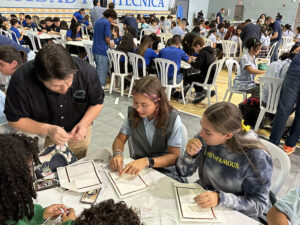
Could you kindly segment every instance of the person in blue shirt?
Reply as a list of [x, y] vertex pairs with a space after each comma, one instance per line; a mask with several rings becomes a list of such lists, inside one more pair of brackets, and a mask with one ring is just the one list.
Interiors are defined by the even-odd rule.
[[81, 27], [81, 26], [79, 22], [75, 22], [71, 24], [70, 28], [67, 32], [66, 35], [67, 41], [80, 41], [82, 40]]
[[[181, 44], [181, 39], [179, 35], [174, 35], [171, 40], [171, 46], [169, 47], [167, 47], [161, 50], [158, 55], [158, 58], [162, 58], [170, 60], [176, 63], [177, 65], [177, 74], [176, 83], [178, 84], [183, 80], [183, 76], [180, 74], [179, 73], [181, 62], [181, 60], [186, 61], [189, 63], [191, 62], [191, 58], [181, 49], [180, 50]], [[174, 69], [171, 65], [168, 71], [168, 82], [169, 84], [173, 84], [173, 79]]]
[[19, 24], [17, 19], [12, 19], [10, 20], [11, 26], [10, 30], [14, 32], [15, 34], [16, 35], [12, 34], [12, 36], [13, 40], [17, 43], [20, 43], [22, 45], [24, 42], [23, 38], [24, 36], [24, 32], [26, 31], [21, 31], [21, 34], [18, 29], [20, 25]]
[[26, 25], [25, 16], [25, 14], [23, 13], [19, 13], [19, 23], [21, 27], [25, 27], [23, 26]]
[[273, 53], [271, 57], [271, 62], [279, 60], [278, 59], [278, 50], [282, 42], [282, 29], [280, 24], [281, 23], [276, 20], [276, 21], [270, 17], [267, 17], [265, 21], [265, 24], [272, 27], [273, 33], [270, 39], [271, 39], [271, 47], [275, 42], [276, 44], [276, 46]]
[[[136, 54], [143, 56], [145, 60], [146, 68], [149, 74], [154, 73], [155, 73], [155, 69], [153, 68], [154, 66], [153, 59], [157, 58], [158, 54], [152, 49], [152, 39], [149, 35], [145, 35], [142, 39], [140, 45], [136, 51]], [[143, 64], [139, 64], [139, 74], [141, 77], [142, 73], [142, 69], [141, 65]]]
[[194, 201], [202, 208], [207, 208], [219, 206], [234, 209], [248, 216], [256, 219], [261, 216], [269, 210], [269, 193], [273, 168], [272, 159], [265, 147], [259, 140], [256, 134], [248, 127], [243, 125], [241, 112], [237, 106], [231, 103], [223, 102], [218, 102], [209, 107], [205, 112], [200, 122], [202, 130], [188, 141], [185, 152], [178, 158], [176, 165], [176, 169], [179, 175], [185, 177], [193, 175], [198, 170], [199, 178], [196, 182], [207, 191], [194, 197]]
[[117, 13], [112, 9], [108, 9], [103, 13], [103, 17], [98, 19], [95, 24], [94, 31], [94, 39], [93, 43], [92, 50], [96, 64], [97, 73], [100, 79], [101, 84], [104, 88], [105, 87], [106, 79], [108, 72], [109, 63], [107, 54], [106, 52], [109, 47], [114, 47], [114, 44], [111, 45], [110, 41], [111, 33], [111, 23], [113, 23], [117, 18]]
[[172, 35], [175, 36], [173, 35], [178, 35], [182, 38], [183, 38], [185, 34], [184, 30], [185, 31], [186, 24], [185, 21], [180, 21], [178, 25], [179, 26], [174, 27], [171, 31]]
[[136, 37], [138, 33], [138, 24], [135, 17], [129, 15], [126, 15], [125, 19], [124, 17], [124, 26], [125, 30], [127, 26], [128, 28], [129, 26], [134, 28], [136, 33], [135, 34], [134, 36]]
[[220, 24], [222, 23], [224, 18], [223, 17], [225, 10], [225, 8], [221, 8], [221, 10], [217, 13], [216, 18], [217, 23]]
[[276, 145], [279, 145], [281, 137], [282, 137], [288, 118], [292, 113], [295, 107], [295, 118], [293, 123], [289, 132], [289, 136], [286, 140], [283, 149], [288, 155], [294, 152], [296, 148], [295, 147], [300, 135], [300, 102], [299, 98], [300, 94], [300, 54], [297, 54], [292, 61], [283, 82], [276, 114], [275, 115], [274, 121], [271, 133], [269, 140]]
[[36, 25], [32, 20], [32, 19], [30, 15], [26, 15], [25, 18], [26, 24], [24, 25], [23, 26], [30, 29], [34, 29], [38, 27]]
[[112, 34], [111, 38], [114, 42], [115, 45], [118, 45], [122, 39], [121, 35], [120, 37], [119, 27], [117, 26], [113, 26], [111, 30]]
[[88, 28], [90, 26], [89, 17], [89, 15], [85, 15], [83, 21], [82, 19], [82, 24], [85, 24]]
[[60, 18], [56, 17], [53, 18], [54, 27], [53, 31], [59, 33], [61, 28], [60, 29], [60, 25], [61, 23]]
[[71, 22], [75, 22], [74, 21], [81, 23], [84, 18], [85, 13], [85, 9], [83, 8], [81, 8], [81, 9], [73, 14], [73, 17]]

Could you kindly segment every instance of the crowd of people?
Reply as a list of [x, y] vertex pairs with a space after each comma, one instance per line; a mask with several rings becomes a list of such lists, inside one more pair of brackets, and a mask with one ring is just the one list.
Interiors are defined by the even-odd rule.
[[[207, 75], [208, 67], [217, 60], [222, 58], [222, 40], [230, 40], [241, 46], [239, 68], [233, 83], [235, 89], [251, 94], [251, 98], [263, 98], [263, 103], [267, 104], [267, 89], [260, 97], [260, 85], [254, 80], [255, 76], [260, 74], [284, 79], [270, 137], [271, 142], [278, 145], [282, 136], [288, 116], [295, 110], [295, 118], [288, 137], [283, 148], [287, 154], [293, 153], [300, 134], [300, 106], [299, 99], [300, 89], [299, 68], [300, 62], [300, 27], [294, 35], [289, 24], [281, 25], [282, 15], [277, 15], [276, 19], [262, 14], [255, 24], [249, 18], [241, 25], [233, 26], [225, 19], [223, 7], [217, 14], [215, 20], [205, 21], [200, 11], [192, 26], [185, 19], [178, 18], [174, 21], [172, 16], [157, 18], [155, 14], [144, 16], [125, 15], [119, 19], [112, 2], [108, 8], [101, 7], [99, 1], [95, 0], [89, 17], [82, 8], [74, 13], [69, 30], [67, 23], [56, 17], [39, 21], [36, 17], [20, 13], [18, 18], [12, 14], [10, 20], [10, 28], [7, 20], [2, 19], [1, 26], [3, 30], [9, 29], [16, 34], [13, 40], [0, 34], [0, 71], [4, 77], [12, 77], [2, 88], [4, 92], [0, 91], [0, 123], [8, 122], [7, 130], [0, 135], [0, 157], [1, 161], [0, 172], [2, 181], [0, 185], [1, 192], [0, 217], [1, 224], [32, 224], [43, 223], [46, 219], [61, 215], [64, 224], [101, 224], [102, 220], [109, 224], [113, 224], [120, 220], [122, 224], [141, 224], [138, 216], [122, 202], [116, 203], [110, 199], [86, 210], [77, 218], [73, 209], [57, 204], [46, 208], [33, 204], [36, 193], [33, 187], [34, 179], [32, 167], [39, 164], [37, 139], [28, 137], [24, 134], [15, 134], [16, 131], [46, 136], [45, 147], [52, 144], [63, 145], [67, 143], [78, 159], [85, 157], [91, 140], [92, 123], [100, 115], [104, 101], [104, 93], [110, 64], [107, 52], [110, 48], [127, 53], [135, 53], [145, 58], [147, 74], [135, 82], [132, 91], [133, 105], [128, 107], [128, 113], [112, 145], [113, 155], [109, 162], [110, 168], [120, 175], [126, 174], [137, 175], [146, 167], [152, 168], [180, 182], [187, 182], [186, 178], [198, 171], [199, 178], [196, 182], [209, 191], [194, 197], [195, 202], [201, 207], [206, 208], [218, 206], [231, 208], [257, 220], [267, 214], [267, 219], [270, 225], [278, 224], [278, 217], [283, 225], [288, 220], [293, 221], [299, 218], [300, 201], [299, 188], [290, 194], [296, 198], [285, 197], [271, 208], [269, 197], [273, 167], [271, 155], [259, 139], [255, 132], [243, 124], [243, 115], [237, 106], [231, 103], [219, 102], [207, 108], [201, 120], [201, 130], [185, 145], [185, 151], [181, 154], [182, 140], [181, 119], [179, 114], [169, 102], [154, 65], [154, 58], [161, 58], [173, 61], [177, 66], [177, 73], [174, 78], [174, 67], [168, 70], [168, 81], [170, 85], [175, 80], [188, 88], [193, 82], [203, 82], [209, 75], [208, 84], [215, 78], [215, 68]], [[53, 34], [58, 34], [67, 29], [66, 40], [82, 41], [81, 24], [86, 25], [93, 40], [92, 51], [96, 65], [96, 69], [79, 57], [72, 57], [66, 48], [59, 44], [47, 43], [36, 54], [21, 44], [27, 44], [24, 32], [30, 29]], [[134, 148], [133, 161], [125, 166], [123, 157], [124, 145], [130, 136]], [[271, 45], [275, 46], [269, 67], [265, 70], [259, 69], [256, 61], [256, 57], [266, 57]], [[295, 44], [289, 51], [277, 56], [284, 36], [292, 36]], [[206, 98], [207, 92], [203, 87], [195, 87], [195, 104]], [[181, 61], [187, 61], [196, 72], [181, 70]], [[166, 42], [160, 37], [162, 33], [168, 33], [172, 36]], [[125, 60], [120, 58], [120, 67], [124, 72]], [[211, 46], [207, 46], [206, 39], [211, 41]], [[132, 70], [128, 64], [128, 71]]]

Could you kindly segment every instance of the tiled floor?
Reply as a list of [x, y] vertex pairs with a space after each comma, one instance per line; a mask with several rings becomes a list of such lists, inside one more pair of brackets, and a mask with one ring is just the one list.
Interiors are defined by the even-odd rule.
[[[108, 92], [106, 92], [105, 103], [102, 111], [94, 123], [91, 144], [89, 149], [89, 153], [96, 149], [111, 148], [114, 139], [118, 133], [123, 121], [119, 113], [122, 113], [123, 117], [127, 115], [127, 110], [128, 106], [132, 104], [132, 100], [127, 97], [128, 96], [120, 97], [120, 93], [114, 93], [110, 96]], [[300, 152], [298, 151], [290, 156], [292, 166], [290, 174], [287, 180], [280, 191], [279, 196], [281, 196], [286, 193], [290, 189], [295, 187], [300, 184], [300, 164], [298, 164], [300, 157]], [[182, 121], [186, 127], [188, 132], [188, 138], [192, 138], [200, 128], [200, 120], [201, 118], [186, 114], [187, 113], [180, 113]], [[274, 164], [274, 171], [272, 179], [276, 179], [279, 168], [278, 164], [276, 161]], [[188, 180], [192, 182], [198, 178], [196, 173]], [[129, 156], [127, 144], [125, 150], [125, 154]], [[118, 97], [118, 104], [115, 104]]]

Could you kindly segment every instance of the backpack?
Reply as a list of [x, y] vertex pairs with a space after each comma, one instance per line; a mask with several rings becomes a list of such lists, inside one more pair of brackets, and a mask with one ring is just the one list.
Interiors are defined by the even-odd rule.
[[251, 97], [249, 98], [248, 98], [243, 102], [239, 104], [239, 109], [241, 110], [242, 116], [244, 120], [244, 124], [247, 125], [252, 126], [250, 127], [254, 128], [259, 114], [260, 112], [260, 106], [259, 99]]

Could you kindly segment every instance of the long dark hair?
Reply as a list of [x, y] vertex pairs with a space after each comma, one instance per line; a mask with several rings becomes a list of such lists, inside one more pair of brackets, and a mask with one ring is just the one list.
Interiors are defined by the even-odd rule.
[[135, 46], [133, 41], [133, 37], [130, 33], [126, 33], [123, 37], [121, 41], [117, 47], [116, 50], [122, 51], [127, 53], [128, 52], [133, 52]]
[[233, 133], [233, 137], [226, 142], [226, 146], [233, 152], [240, 154], [244, 154], [246, 151], [254, 149], [264, 149], [265, 151], [265, 147], [259, 140], [244, 138], [245, 131], [241, 129], [242, 125], [242, 115], [238, 107], [231, 103], [223, 102], [219, 102], [211, 106], [205, 111], [203, 116], [209, 121], [214, 128], [215, 131], [224, 135], [228, 133]]
[[144, 56], [145, 52], [146, 52], [147, 48], [151, 48], [152, 46], [152, 40], [150, 36], [148, 35], [146, 35], [142, 37], [141, 44], [138, 48], [136, 53], [139, 55]]
[[0, 167], [0, 194], [1, 198], [0, 209], [0, 224], [6, 224], [6, 220], [12, 220], [16, 222], [25, 217], [30, 220], [34, 214], [34, 206], [32, 198], [36, 198], [36, 193], [33, 187], [33, 178], [32, 173], [29, 167], [29, 163], [33, 162], [37, 165], [39, 163], [38, 156], [38, 138], [33, 138], [18, 134], [0, 134], [0, 158], [1, 162]]
[[215, 28], [211, 28], [208, 33], [207, 35], [207, 39], [212, 33], [217, 32], [217, 29]]
[[23, 51], [19, 51], [17, 50], [13, 47], [12, 46], [4, 45], [5, 46], [0, 46], [0, 60], [1, 60], [8, 63], [12, 63], [13, 60], [16, 60], [18, 65], [19, 66], [25, 62], [27, 61], [27, 54]]
[[[141, 94], [147, 97], [153, 101], [155, 103], [157, 103], [158, 110], [156, 115], [155, 116], [156, 119], [154, 123], [156, 129], [158, 129], [162, 130], [162, 134], [164, 135], [168, 126], [167, 123], [169, 120], [170, 115], [171, 111], [173, 108], [170, 104], [168, 100], [164, 89], [161, 84], [161, 81], [156, 77], [150, 76], [146, 76], [135, 82], [135, 84], [133, 88], [133, 95], [136, 94]], [[134, 121], [133, 122], [135, 129], [138, 125], [140, 121], [141, 123], [141, 118], [136, 110], [131, 111], [130, 119]]]
[[194, 40], [197, 36], [196, 34], [192, 32], [193, 33], [189, 33], [184, 36], [183, 43], [183, 49], [186, 53], [186, 54], [190, 56], [194, 54], [194, 51], [192, 47], [192, 44]]
[[[71, 24], [70, 29], [72, 32], [72, 37], [70, 38], [75, 39], [77, 35], [77, 27], [79, 26], [80, 28], [81, 24], [79, 22], [75, 22]], [[81, 30], [78, 32], [81, 33]]]

